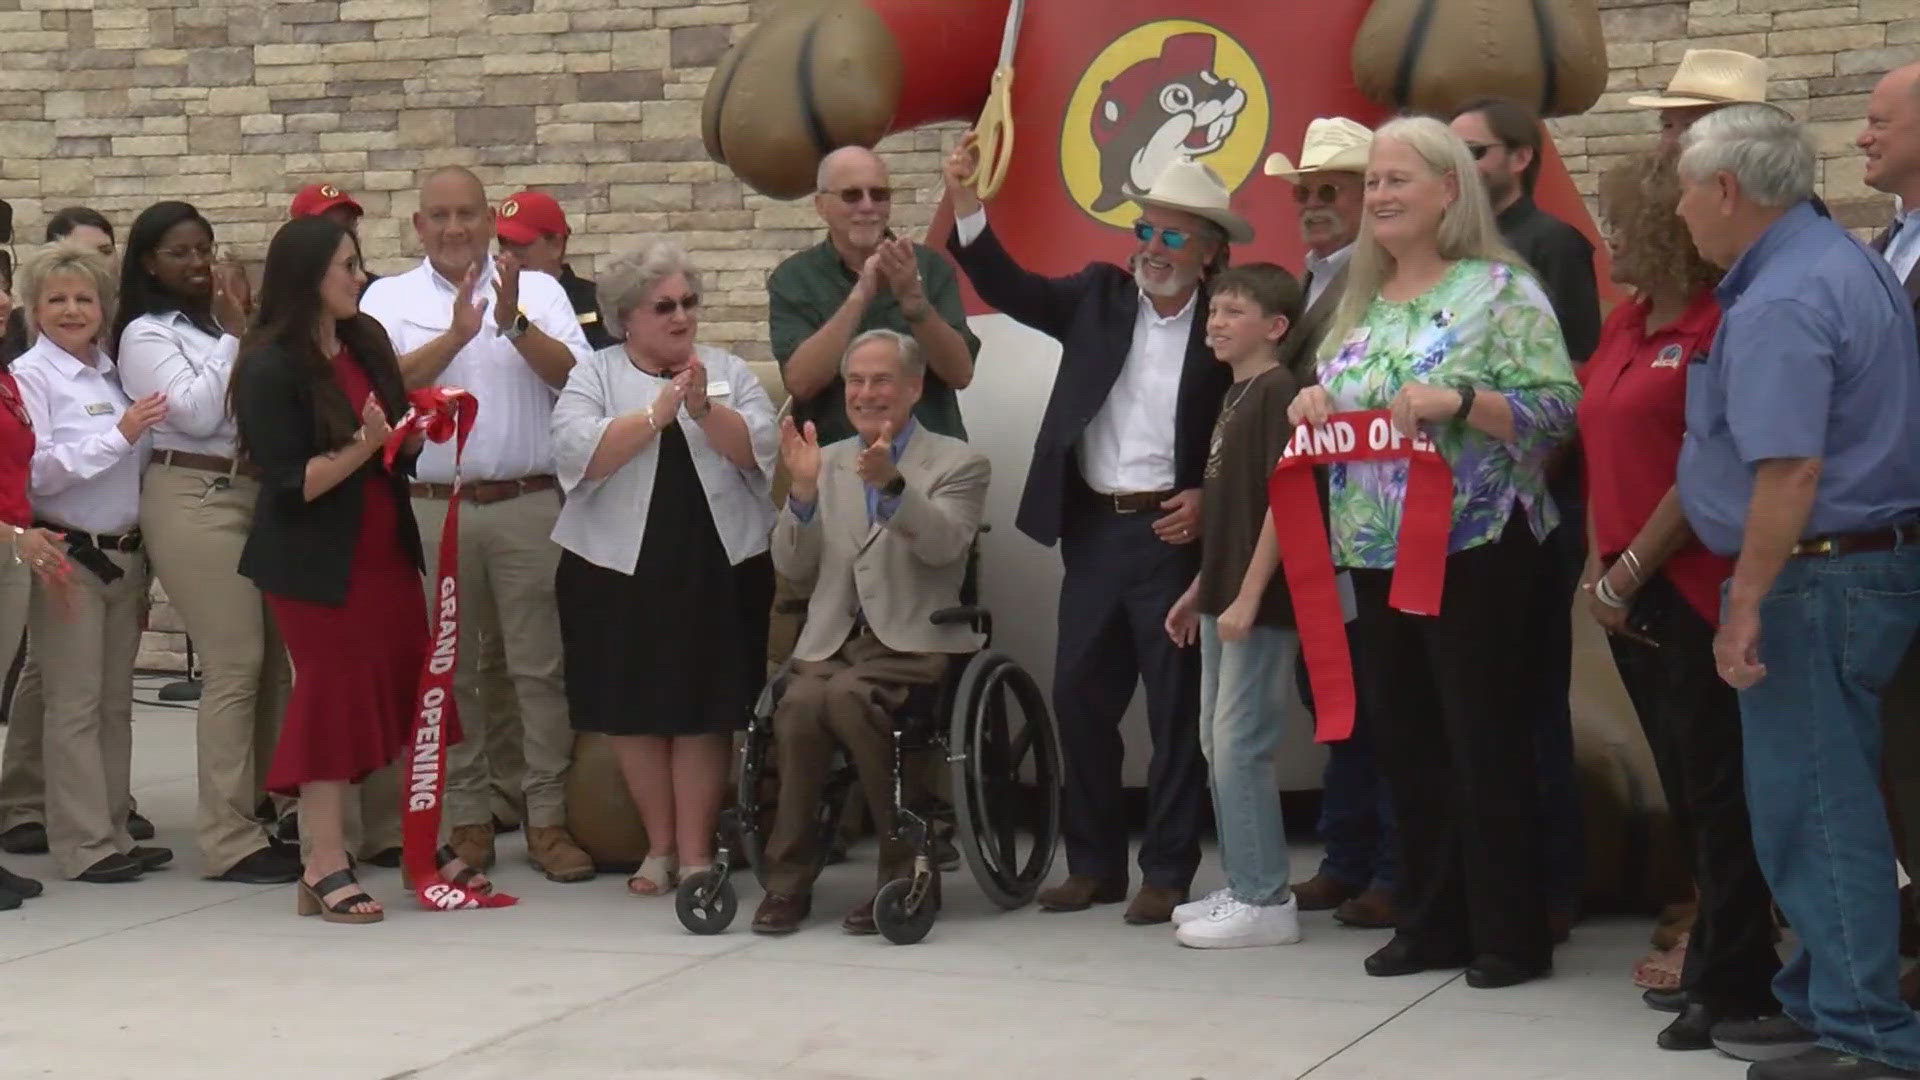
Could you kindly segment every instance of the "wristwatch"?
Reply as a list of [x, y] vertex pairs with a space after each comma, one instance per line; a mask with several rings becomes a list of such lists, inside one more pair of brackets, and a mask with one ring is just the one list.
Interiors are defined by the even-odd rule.
[[1470, 384], [1464, 382], [1454, 387], [1462, 400], [1452, 419], [1458, 423], [1466, 423], [1471, 412], [1476, 393], [1475, 388]]
[[515, 342], [526, 332], [531, 324], [524, 312], [519, 312], [512, 323], [501, 331], [501, 336], [509, 342]]
[[903, 475], [896, 475], [895, 479], [890, 482], [881, 489], [881, 493], [888, 498], [896, 498], [903, 494], [906, 488], [906, 482]]

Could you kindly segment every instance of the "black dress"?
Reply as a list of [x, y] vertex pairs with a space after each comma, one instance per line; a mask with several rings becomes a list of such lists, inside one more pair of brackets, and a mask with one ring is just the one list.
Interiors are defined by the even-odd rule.
[[563, 550], [556, 578], [568, 700], [574, 729], [610, 735], [672, 737], [731, 732], [743, 726], [766, 675], [766, 650], [775, 582], [770, 554], [764, 552], [732, 566], [718, 534], [683, 431], [677, 423], [659, 433], [657, 466], [641, 548], [631, 575], [607, 569]]

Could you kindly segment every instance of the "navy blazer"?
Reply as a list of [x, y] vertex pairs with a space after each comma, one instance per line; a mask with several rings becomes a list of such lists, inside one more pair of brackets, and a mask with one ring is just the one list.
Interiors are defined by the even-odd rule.
[[[1035, 443], [1034, 453], [1016, 518], [1016, 528], [1039, 543], [1052, 547], [1061, 536], [1069, 495], [1084, 488], [1075, 450], [1089, 422], [1104, 404], [1125, 363], [1139, 310], [1140, 292], [1131, 273], [1118, 265], [1095, 262], [1069, 277], [1049, 278], [1023, 270], [1007, 253], [988, 226], [970, 245], [959, 246], [956, 229], [947, 246], [983, 301], [1021, 323], [1057, 340], [1063, 348], [1059, 368]], [[1208, 300], [1204, 287], [1198, 295], [1177, 398], [1167, 406], [1174, 410], [1176, 488], [1202, 488], [1211, 432], [1232, 375], [1205, 344]]]

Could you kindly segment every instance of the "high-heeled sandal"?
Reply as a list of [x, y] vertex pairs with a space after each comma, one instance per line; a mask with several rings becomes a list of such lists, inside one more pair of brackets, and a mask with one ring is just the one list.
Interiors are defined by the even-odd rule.
[[357, 880], [351, 869], [343, 869], [310, 884], [303, 877], [299, 880], [296, 895], [296, 913], [302, 917], [318, 915], [326, 922], [348, 924], [366, 924], [380, 922], [384, 917], [384, 910], [365, 912], [352, 910], [356, 905], [375, 903], [372, 897], [362, 891], [358, 891], [332, 904], [325, 903], [324, 897], [342, 888], [359, 886]]
[[[478, 885], [469, 884], [476, 878], [483, 876], [484, 872], [470, 865], [465, 865], [461, 871], [450, 878], [445, 876], [446, 867], [460, 859], [458, 853], [449, 845], [443, 845], [434, 852], [435, 866], [443, 881], [475, 895], [491, 894], [493, 886], [490, 880]], [[402, 875], [402, 886], [410, 891], [415, 887], [403, 868]]]
[[627, 886], [629, 893], [637, 897], [649, 898], [665, 895], [673, 890], [676, 884], [676, 856], [669, 854], [645, 857], [638, 868], [628, 877]]

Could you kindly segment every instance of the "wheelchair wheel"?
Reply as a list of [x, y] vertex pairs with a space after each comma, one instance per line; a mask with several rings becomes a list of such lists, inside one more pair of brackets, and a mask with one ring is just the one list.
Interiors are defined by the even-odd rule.
[[898, 945], [916, 944], [925, 938], [933, 925], [937, 910], [930, 897], [925, 897], [914, 911], [908, 913], [907, 905], [912, 889], [912, 880], [902, 878], [890, 881], [879, 890], [874, 901], [874, 915], [876, 927], [889, 942]]
[[736, 755], [735, 770], [735, 806], [734, 820], [737, 827], [737, 849], [764, 888], [764, 837], [762, 833], [762, 788], [767, 772], [767, 763], [773, 747], [773, 713], [775, 705], [775, 679], [770, 679], [756, 703], [753, 714]]
[[1029, 903], [1050, 872], [1059, 833], [1062, 761], [1046, 697], [1028, 673], [1003, 653], [985, 651], [975, 656], [965, 668], [954, 695], [948, 747], [960, 845], [973, 876], [990, 899], [1005, 910]]
[[736, 916], [738, 908], [737, 893], [729, 878], [709, 870], [692, 874], [681, 881], [675, 896], [676, 912], [682, 924], [689, 932], [702, 936], [718, 934], [729, 928]]

